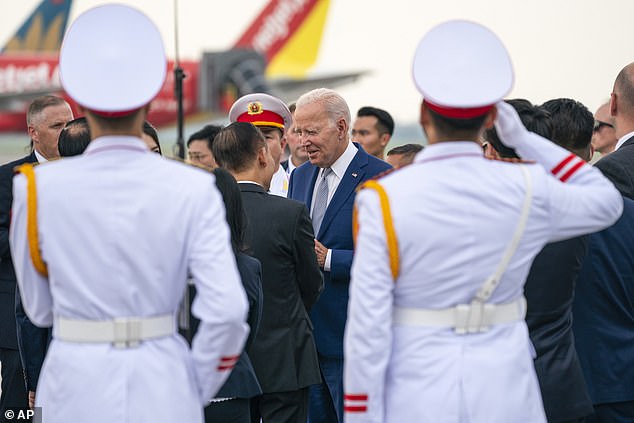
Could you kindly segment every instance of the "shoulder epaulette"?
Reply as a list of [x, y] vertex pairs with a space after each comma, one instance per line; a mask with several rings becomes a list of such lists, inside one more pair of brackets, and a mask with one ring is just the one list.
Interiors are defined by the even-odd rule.
[[37, 162], [25, 162], [21, 164], [14, 166], [12, 170], [14, 175], [14, 176], [20, 173], [22, 173], [20, 170], [21, 167], [26, 164], [30, 165], [32, 167], [39, 165], [39, 162], [35, 161]]
[[369, 179], [372, 180], [377, 180], [382, 178], [398, 170], [398, 168], [390, 168], [378, 174], [371, 178]]

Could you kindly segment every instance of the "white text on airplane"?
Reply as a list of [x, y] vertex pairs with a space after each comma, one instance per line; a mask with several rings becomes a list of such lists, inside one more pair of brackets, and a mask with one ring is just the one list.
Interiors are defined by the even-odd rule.
[[260, 30], [254, 38], [253, 44], [255, 49], [260, 52], [265, 52], [280, 39], [285, 38], [289, 33], [289, 29], [291, 21], [298, 12], [303, 9], [310, 0], [287, 0], [279, 2], [276, 8], [265, 20]]
[[23, 93], [31, 91], [53, 89], [60, 87], [58, 66], [51, 67], [50, 63], [42, 62], [29, 65], [21, 66], [16, 66], [13, 64], [9, 64], [0, 68], [0, 93], [4, 94]]

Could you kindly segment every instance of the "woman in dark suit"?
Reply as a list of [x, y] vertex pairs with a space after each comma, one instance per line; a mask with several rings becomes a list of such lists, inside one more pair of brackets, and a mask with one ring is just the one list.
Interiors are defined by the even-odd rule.
[[[222, 195], [226, 210], [226, 218], [230, 228], [232, 246], [236, 257], [236, 262], [249, 303], [248, 323], [250, 327], [250, 333], [241, 356], [224, 385], [215, 397], [205, 409], [205, 421], [217, 423], [226, 422], [250, 423], [250, 398], [262, 393], [249, 357], [246, 352], [257, 334], [262, 308], [261, 266], [258, 260], [245, 254], [244, 235], [246, 223], [246, 216], [243, 208], [240, 190], [233, 176], [224, 169], [216, 168], [213, 172], [216, 178], [216, 185]], [[192, 332], [195, 333], [198, 323], [196, 319], [192, 318]]]

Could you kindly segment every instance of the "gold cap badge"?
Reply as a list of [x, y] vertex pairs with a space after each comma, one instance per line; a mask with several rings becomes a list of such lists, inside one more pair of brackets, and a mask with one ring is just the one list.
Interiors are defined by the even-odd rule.
[[248, 104], [247, 109], [248, 116], [249, 115], [255, 115], [263, 113], [263, 107], [262, 103], [255, 101], [257, 102], [252, 102]]

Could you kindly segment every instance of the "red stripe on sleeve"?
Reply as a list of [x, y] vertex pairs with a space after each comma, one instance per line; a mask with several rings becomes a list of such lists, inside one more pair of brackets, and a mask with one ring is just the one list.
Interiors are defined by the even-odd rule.
[[218, 371], [223, 371], [233, 369], [234, 365], [234, 364], [230, 365], [219, 365], [217, 368]]
[[577, 163], [560, 178], [561, 182], [565, 182], [580, 168], [586, 163], [581, 160]]
[[344, 400], [357, 401], [367, 401], [368, 399], [368, 395], [366, 394], [345, 394], [344, 396]]
[[560, 171], [572, 160], [576, 157], [578, 157], [574, 154], [571, 154], [564, 159], [556, 166], [551, 170], [551, 173], [555, 175]]
[[357, 412], [367, 412], [367, 406], [363, 405], [364, 406], [344, 406], [344, 412], [354, 413]]
[[241, 357], [238, 355], [234, 356], [227, 356], [221, 357], [221, 359], [220, 360], [224, 362], [229, 361], [236, 361]]

